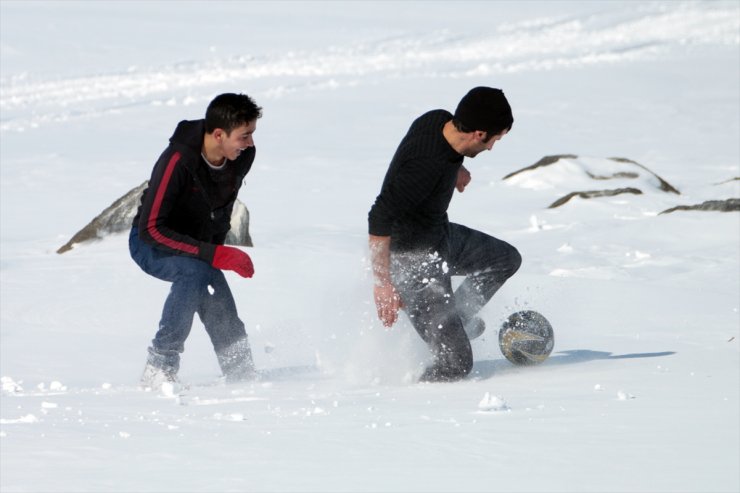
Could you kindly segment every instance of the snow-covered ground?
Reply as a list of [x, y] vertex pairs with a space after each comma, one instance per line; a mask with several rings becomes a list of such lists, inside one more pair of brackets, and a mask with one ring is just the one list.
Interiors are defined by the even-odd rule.
[[[660, 212], [675, 206], [740, 197], [740, 5], [736, 2], [10, 2], [0, 2], [0, 368], [3, 379], [0, 412], [0, 490], [10, 491], [738, 491], [740, 487], [740, 213]], [[124, 234], [59, 255], [54, 251], [111, 202], [145, 180], [178, 120], [200, 118], [213, 95], [236, 91], [250, 94], [265, 108], [255, 136], [258, 158], [239, 196], [250, 208], [256, 275], [251, 281], [228, 275], [264, 378], [255, 384], [224, 385], [203, 327], [197, 321], [182, 359], [181, 378], [191, 386], [181, 394], [146, 392], [136, 387], [168, 286], [141, 273], [128, 256]], [[429, 356], [405, 319], [388, 331], [375, 319], [366, 247], [366, 218], [394, 150], [413, 119], [431, 108], [453, 109], [462, 95], [477, 84], [503, 87], [514, 109], [513, 131], [490, 152], [466, 162], [474, 182], [451, 203], [450, 218], [516, 244], [525, 264], [484, 310], [489, 332], [473, 343], [476, 363], [472, 377], [455, 384], [416, 384], [413, 379]], [[535, 308], [551, 321], [557, 338], [552, 356], [538, 368], [514, 368], [498, 351], [497, 329], [510, 312]], [[555, 209], [546, 207], [571, 191], [636, 186], [643, 194], [573, 200]], [[579, 156], [504, 180], [505, 176], [551, 154]], [[679, 190], [681, 195], [662, 192], [652, 174], [607, 158], [625, 157], [646, 166]], [[587, 179], [585, 173], [637, 172], [638, 177], [611, 182]]]

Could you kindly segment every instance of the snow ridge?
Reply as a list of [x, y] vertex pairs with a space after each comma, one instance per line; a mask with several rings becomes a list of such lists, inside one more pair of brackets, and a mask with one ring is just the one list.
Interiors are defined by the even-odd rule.
[[539, 19], [499, 26], [492, 34], [474, 34], [463, 36], [445, 30], [421, 36], [415, 33], [379, 42], [330, 47], [324, 50], [257, 55], [246, 54], [203, 61], [191, 61], [156, 67], [130, 68], [126, 71], [50, 80], [36, 79], [32, 73], [13, 74], [0, 80], [0, 131], [22, 131], [51, 123], [83, 118], [97, 118], [143, 105], [190, 105], [207, 98], [214, 86], [266, 79], [281, 79], [281, 84], [271, 84], [263, 96], [276, 98], [299, 89], [327, 90], [341, 86], [362, 84], [373, 77], [470, 77], [503, 73], [549, 70], [648, 59], [677, 46], [694, 45], [740, 45], [740, 18], [733, 8], [704, 8], [687, 4], [670, 11], [659, 5], [644, 6], [629, 14], [610, 12], [585, 18]]

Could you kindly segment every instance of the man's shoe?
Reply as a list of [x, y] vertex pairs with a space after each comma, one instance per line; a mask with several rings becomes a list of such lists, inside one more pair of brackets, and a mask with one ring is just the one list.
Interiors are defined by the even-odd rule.
[[471, 340], [475, 339], [483, 334], [486, 328], [485, 322], [481, 318], [477, 317], [474, 317], [464, 324], [464, 329], [470, 341]]

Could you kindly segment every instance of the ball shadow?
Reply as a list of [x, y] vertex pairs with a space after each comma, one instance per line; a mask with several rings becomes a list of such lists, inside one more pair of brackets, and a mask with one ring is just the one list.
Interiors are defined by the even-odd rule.
[[[673, 351], [669, 351], [645, 353], [635, 353], [615, 355], [610, 352], [581, 349], [573, 350], [560, 351], [556, 354], [549, 357], [546, 361], [539, 365], [533, 365], [533, 367], [543, 367], [575, 364], [598, 360], [634, 359], [643, 358], [663, 357], [677, 354]], [[474, 365], [469, 378], [482, 380], [490, 378], [496, 374], [520, 371], [529, 367], [516, 365], [503, 358], [502, 359], [477, 361]]]

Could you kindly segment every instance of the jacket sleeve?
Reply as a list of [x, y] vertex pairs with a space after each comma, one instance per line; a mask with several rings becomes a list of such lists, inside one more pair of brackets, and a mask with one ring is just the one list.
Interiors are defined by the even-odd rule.
[[437, 184], [439, 177], [432, 164], [427, 159], [417, 159], [403, 162], [396, 171], [388, 176], [384, 182], [380, 193], [368, 214], [369, 234], [376, 236], [390, 236], [393, 223], [424, 201], [433, 191]]
[[199, 258], [208, 262], [212, 263], [216, 245], [196, 240], [191, 237], [177, 232], [166, 226], [168, 217], [177, 203], [179, 197], [189, 182], [189, 172], [181, 161], [183, 157], [179, 151], [169, 148], [162, 155], [155, 166], [149, 183], [149, 187], [142, 200], [141, 212], [138, 225], [140, 238], [155, 247], [174, 254]]

